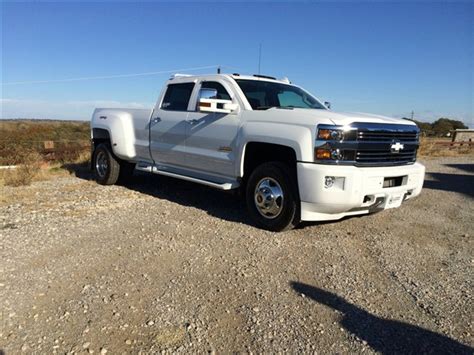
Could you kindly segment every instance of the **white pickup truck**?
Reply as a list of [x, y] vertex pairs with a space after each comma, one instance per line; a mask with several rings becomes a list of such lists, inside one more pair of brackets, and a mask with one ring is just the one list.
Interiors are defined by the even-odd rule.
[[241, 189], [245, 196], [250, 216], [261, 227], [275, 232], [295, 227], [300, 221], [326, 221], [398, 207], [406, 200], [417, 196], [422, 188], [425, 170], [424, 166], [416, 162], [419, 139], [419, 128], [411, 121], [359, 113], [337, 113], [303, 89], [287, 81], [259, 75], [217, 74], [195, 76], [175, 75], [166, 84], [153, 109], [96, 109], [92, 118], [92, 166], [98, 183], [109, 185], [130, 177], [135, 169], [191, 181], [224, 190]]

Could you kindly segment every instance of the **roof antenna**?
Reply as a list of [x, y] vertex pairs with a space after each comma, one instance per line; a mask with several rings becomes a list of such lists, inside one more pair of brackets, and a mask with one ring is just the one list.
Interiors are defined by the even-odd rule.
[[219, 65], [217, 68], [217, 74], [221, 74], [221, 68]]
[[259, 52], [258, 67], [258, 73], [260, 76], [261, 60], [261, 55], [262, 45], [260, 42], [259, 48]]

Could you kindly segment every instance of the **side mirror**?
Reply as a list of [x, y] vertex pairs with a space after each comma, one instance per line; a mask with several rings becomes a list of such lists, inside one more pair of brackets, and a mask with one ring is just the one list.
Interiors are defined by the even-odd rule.
[[230, 113], [238, 109], [238, 105], [229, 100], [217, 99], [217, 90], [204, 88], [199, 91], [198, 109], [201, 112]]
[[217, 97], [217, 91], [216, 89], [208, 88], [201, 88], [199, 92], [199, 99], [216, 99]]
[[324, 104], [328, 109], [331, 109], [331, 103], [327, 101], [325, 101]]

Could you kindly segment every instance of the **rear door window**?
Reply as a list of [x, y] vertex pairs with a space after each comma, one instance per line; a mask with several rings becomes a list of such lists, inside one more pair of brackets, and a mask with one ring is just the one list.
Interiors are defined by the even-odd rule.
[[176, 111], [187, 111], [190, 98], [195, 84], [193, 83], [182, 83], [178, 84], [169, 84], [162, 103], [161, 108], [165, 110]]

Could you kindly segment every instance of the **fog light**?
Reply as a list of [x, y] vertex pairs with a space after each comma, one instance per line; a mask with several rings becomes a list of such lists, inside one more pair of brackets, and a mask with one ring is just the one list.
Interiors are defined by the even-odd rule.
[[324, 179], [324, 186], [326, 189], [339, 190], [344, 190], [345, 188], [345, 177], [329, 176], [325, 176]]
[[325, 179], [325, 188], [330, 188], [334, 185], [336, 178], [333, 176], [326, 176]]

